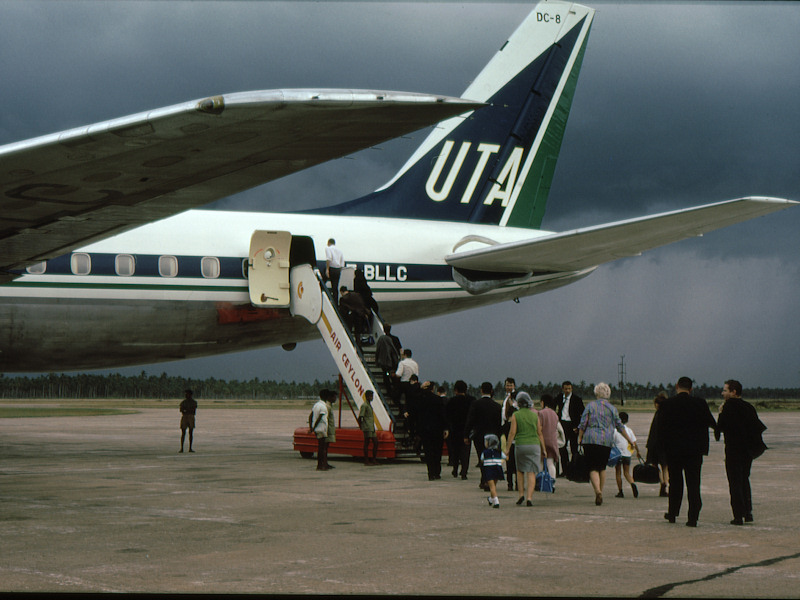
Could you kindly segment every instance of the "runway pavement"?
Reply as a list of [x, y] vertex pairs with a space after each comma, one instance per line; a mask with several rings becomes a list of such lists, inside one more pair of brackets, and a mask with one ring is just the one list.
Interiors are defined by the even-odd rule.
[[[451, 477], [445, 465], [443, 480], [428, 482], [424, 465], [414, 459], [367, 468], [354, 459], [333, 459], [334, 471], [316, 472], [315, 461], [300, 458], [291, 448], [291, 431], [305, 421], [308, 410], [207, 409], [201, 400], [193, 454], [179, 454], [177, 399], [173, 409], [145, 409], [134, 415], [84, 417], [0, 419], [0, 592], [79, 592], [466, 595], [470, 596], [765, 597], [800, 597], [800, 515], [797, 511], [800, 413], [763, 413], [769, 450], [754, 464], [754, 524], [732, 527], [722, 443], [713, 443], [703, 471], [703, 508], [698, 529], [685, 527], [685, 501], [678, 523], [669, 525], [662, 517], [667, 505], [655, 485], [640, 485], [640, 498], [634, 499], [625, 483], [625, 499], [617, 499], [613, 471], [609, 471], [603, 506], [595, 506], [590, 486], [558, 479], [555, 495], [535, 494], [533, 508], [515, 506], [516, 493], [500, 488], [501, 509], [492, 510], [477, 485], [477, 469], [467, 482]], [[630, 425], [643, 441], [652, 415], [632, 413]]]

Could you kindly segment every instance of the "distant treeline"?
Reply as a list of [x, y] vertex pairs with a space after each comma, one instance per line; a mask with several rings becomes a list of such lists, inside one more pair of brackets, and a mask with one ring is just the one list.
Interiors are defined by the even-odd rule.
[[[321, 388], [337, 389], [337, 381], [291, 382], [255, 378], [245, 381], [209, 378], [200, 380], [166, 375], [148, 375], [143, 371], [137, 376], [82, 374], [47, 374], [34, 377], [0, 376], [0, 398], [15, 399], [114, 399], [181, 399], [185, 389], [192, 389], [197, 399], [233, 399], [237, 400], [315, 398]], [[800, 388], [760, 388], [745, 388], [743, 397], [754, 400], [800, 399]], [[644, 384], [628, 383], [624, 385], [624, 399], [653, 399], [660, 391], [670, 394], [674, 391], [664, 384]], [[560, 392], [560, 383], [540, 383], [532, 384], [518, 382], [517, 389], [528, 391], [535, 400], [545, 393], [556, 394]], [[720, 400], [721, 387], [699, 384], [694, 387], [694, 393], [711, 401]], [[594, 383], [573, 382], [574, 392], [586, 399], [593, 397]], [[617, 386], [612, 385], [612, 400], [618, 403], [623, 396]], [[495, 397], [502, 397], [503, 381], [495, 382]], [[480, 397], [478, 385], [469, 385], [469, 394]], [[452, 382], [440, 382], [447, 390], [448, 396], [452, 394]]]

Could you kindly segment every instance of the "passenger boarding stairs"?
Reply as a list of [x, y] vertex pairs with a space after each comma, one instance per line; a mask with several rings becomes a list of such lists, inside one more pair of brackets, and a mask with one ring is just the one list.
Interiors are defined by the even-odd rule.
[[[357, 337], [348, 328], [319, 272], [307, 264], [292, 268], [290, 276], [292, 293], [290, 311], [293, 315], [305, 317], [310, 322], [316, 325], [337, 366], [351, 398], [359, 409], [364, 400], [364, 392], [369, 389], [373, 390], [374, 397], [372, 405], [375, 415], [376, 430], [390, 431], [394, 434], [396, 448], [400, 449], [407, 446], [406, 420], [401, 414], [401, 407], [392, 398], [387, 389], [383, 372], [376, 364], [376, 341], [384, 333], [382, 321], [378, 315], [373, 313], [370, 332]], [[352, 268], [343, 270], [340, 283], [350, 288], [347, 282], [352, 280]]]
[[[378, 314], [373, 314], [370, 333], [356, 338], [348, 328], [318, 270], [307, 262], [295, 265], [295, 260], [289, 260], [290, 248], [293, 255], [292, 236], [287, 232], [269, 232], [257, 231], [253, 235], [248, 266], [251, 303], [256, 306], [289, 307], [291, 315], [303, 317], [317, 327], [334, 360], [357, 411], [364, 401], [364, 392], [372, 390], [376, 431], [390, 432], [394, 436], [395, 454], [411, 446], [401, 406], [393, 400], [386, 387], [382, 370], [376, 364], [375, 353], [377, 340], [384, 333], [382, 321]], [[344, 268], [339, 283], [352, 290], [354, 268]]]

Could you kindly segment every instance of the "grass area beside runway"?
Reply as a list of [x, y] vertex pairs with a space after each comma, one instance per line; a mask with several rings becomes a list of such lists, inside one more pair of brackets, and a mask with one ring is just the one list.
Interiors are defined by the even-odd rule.
[[[66, 399], [54, 400], [32, 399], [0, 399], [0, 418], [54, 417], [118, 415], [133, 414], [143, 409], [160, 408], [177, 412], [181, 399]], [[316, 399], [300, 398], [302, 399], [212, 400], [198, 399], [200, 410], [215, 409], [286, 409], [311, 408]]]
[[43, 417], [65, 417], [74, 416], [79, 417], [113, 415], [134, 414], [139, 412], [133, 409], [90, 407], [77, 407], [57, 405], [48, 405], [26, 406], [22, 405], [12, 406], [4, 406], [0, 405], [0, 418], [20, 418]]
[[[0, 399], [0, 418], [83, 416], [120, 415], [135, 413], [142, 409], [158, 408], [177, 411], [181, 399], [69, 399], [53, 400], [31, 399]], [[252, 409], [287, 410], [313, 407], [315, 398], [281, 399], [214, 399], [206, 400], [199, 398], [199, 408], [203, 410], [214, 409]], [[800, 411], [800, 399], [773, 399], [767, 400], [755, 399], [750, 401], [759, 412]], [[630, 413], [653, 412], [652, 399], [626, 399], [624, 406], [617, 400], [611, 401], [621, 411], [626, 411]], [[721, 404], [721, 400], [708, 399], [712, 412], [716, 412]]]

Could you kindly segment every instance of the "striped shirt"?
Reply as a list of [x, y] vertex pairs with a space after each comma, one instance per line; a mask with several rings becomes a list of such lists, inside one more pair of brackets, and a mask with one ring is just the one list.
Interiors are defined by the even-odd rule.
[[614, 430], [624, 433], [624, 426], [619, 417], [618, 410], [605, 399], [596, 399], [588, 404], [585, 408], [580, 421], [579, 429], [583, 431], [582, 443], [612, 447], [614, 443]]

